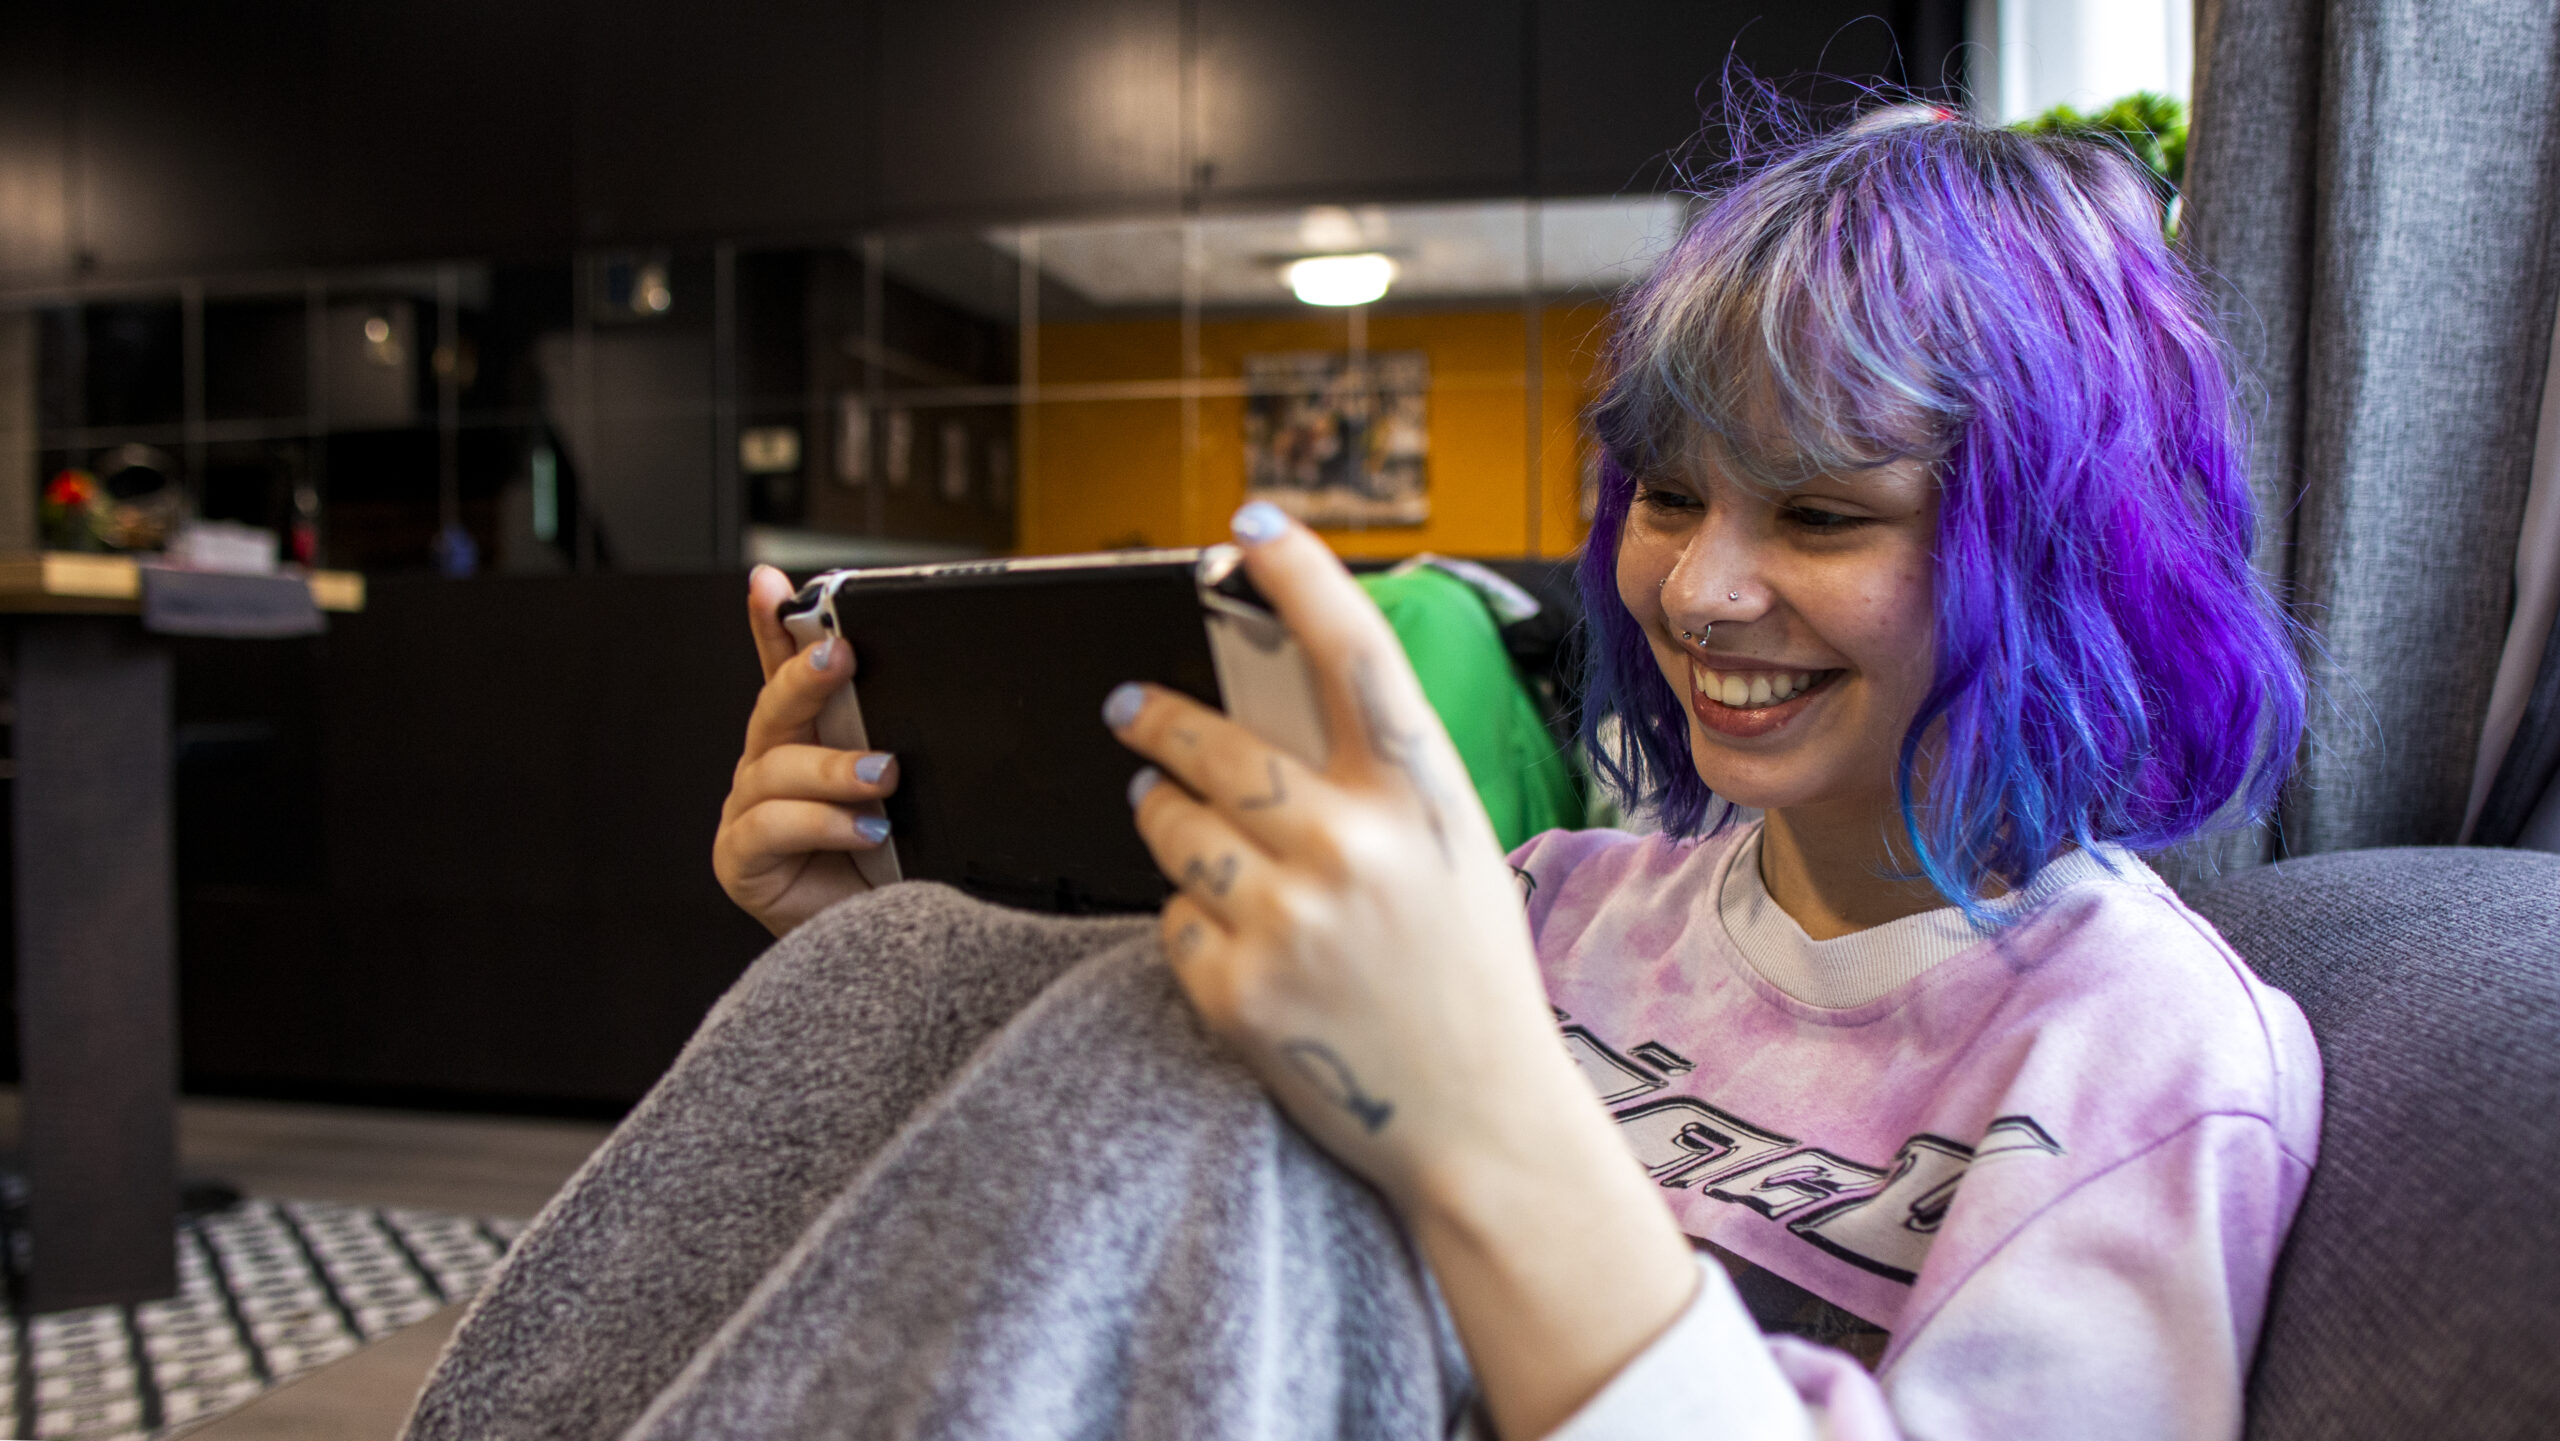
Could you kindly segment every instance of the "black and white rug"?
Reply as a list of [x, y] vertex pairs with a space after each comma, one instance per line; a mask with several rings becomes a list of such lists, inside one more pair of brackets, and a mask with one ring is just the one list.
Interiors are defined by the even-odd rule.
[[219, 1213], [186, 1219], [178, 1237], [181, 1291], [169, 1300], [16, 1317], [9, 1354], [0, 1358], [0, 1424], [10, 1436], [98, 1441], [141, 1441], [243, 1404], [267, 1388], [339, 1357], [468, 1296], [482, 1284], [521, 1228], [522, 1222], [305, 1201], [250, 1199]]

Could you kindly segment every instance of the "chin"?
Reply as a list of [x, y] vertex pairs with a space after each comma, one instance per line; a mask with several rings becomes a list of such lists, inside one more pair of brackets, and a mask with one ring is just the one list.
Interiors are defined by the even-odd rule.
[[1899, 799], [1895, 779], [1896, 760], [1891, 750], [1857, 749], [1870, 759], [1858, 761], [1835, 752], [1816, 754], [1811, 747], [1784, 753], [1752, 753], [1722, 746], [1712, 733], [1693, 723], [1690, 736], [1693, 767], [1717, 799], [1764, 813], [1814, 806], [1831, 812], [1845, 805], [1887, 819], [1882, 823], [1898, 827]]
[[1692, 762], [1699, 776], [1718, 799], [1762, 812], [1783, 809], [1815, 799], [1831, 789], [1826, 778], [1805, 774], [1803, 767], [1789, 763], [1790, 758], [1739, 753], [1723, 746], [1693, 723], [1691, 730]]

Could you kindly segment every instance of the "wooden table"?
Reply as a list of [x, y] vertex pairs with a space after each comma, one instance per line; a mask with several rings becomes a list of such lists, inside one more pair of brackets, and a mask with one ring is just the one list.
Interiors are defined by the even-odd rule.
[[[8, 617], [14, 717], [11, 797], [17, 981], [30, 1262], [26, 1304], [37, 1312], [174, 1295], [176, 1028], [170, 652], [141, 626], [142, 572], [130, 557], [48, 553], [0, 557], [0, 616]], [[322, 610], [351, 611], [363, 607], [362, 576], [318, 571], [307, 580]]]

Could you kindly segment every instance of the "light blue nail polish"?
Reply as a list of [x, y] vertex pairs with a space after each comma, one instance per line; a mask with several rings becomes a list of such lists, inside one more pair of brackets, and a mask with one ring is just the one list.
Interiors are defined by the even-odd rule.
[[857, 817], [855, 823], [856, 832], [866, 840], [876, 844], [883, 842], [889, 837], [891, 829], [890, 823], [884, 815], [865, 814]]
[[1158, 769], [1152, 766], [1146, 766], [1138, 770], [1130, 779], [1127, 790], [1127, 800], [1132, 809], [1136, 808], [1164, 777]]
[[1123, 729], [1133, 722], [1144, 707], [1146, 696], [1143, 687], [1132, 681], [1116, 686], [1106, 698], [1102, 710], [1102, 716], [1107, 726], [1114, 730]]
[[876, 784], [882, 779], [892, 758], [887, 753], [873, 753], [861, 757], [855, 762], [854, 770], [858, 779], [867, 784]]
[[1258, 545], [1277, 538], [1288, 529], [1288, 520], [1285, 513], [1270, 502], [1257, 500], [1248, 503], [1235, 512], [1231, 520], [1231, 530], [1237, 539], [1247, 545]]
[[811, 652], [810, 661], [813, 668], [822, 672], [830, 669], [837, 639], [831, 635], [826, 638]]

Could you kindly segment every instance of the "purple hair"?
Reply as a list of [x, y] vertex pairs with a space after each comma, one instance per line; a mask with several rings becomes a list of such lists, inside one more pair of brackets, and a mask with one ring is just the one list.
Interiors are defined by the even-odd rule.
[[[1923, 107], [1905, 105], [1818, 137], [1781, 143], [1711, 195], [1682, 240], [1620, 308], [1605, 391], [1592, 412], [1603, 454], [1597, 512], [1578, 577], [1592, 627], [1582, 731], [1605, 782], [1677, 835], [1698, 835], [1720, 811], [1690, 757], [1690, 719], [1616, 590], [1616, 556], [1637, 476], [1680, 471], [1708, 437], [1763, 485], [1917, 458], [1939, 481], [1934, 679], [1899, 749], [1900, 816], [1921, 875], [1979, 921], [1987, 882], [2023, 886], [2067, 844], [2159, 849], [2272, 809], [2304, 730], [2304, 679], [2288, 623], [2251, 563], [2255, 521], [2231, 368], [2202, 289], [2162, 241], [2159, 193], [2124, 153], [2084, 140], [1991, 129]], [[1914, 777], [1925, 739], [1932, 758], [1925, 788]], [[1614, 711], [1623, 725], [1604, 745], [1598, 722]]]

